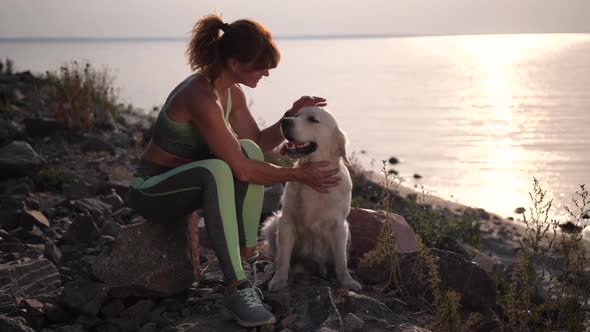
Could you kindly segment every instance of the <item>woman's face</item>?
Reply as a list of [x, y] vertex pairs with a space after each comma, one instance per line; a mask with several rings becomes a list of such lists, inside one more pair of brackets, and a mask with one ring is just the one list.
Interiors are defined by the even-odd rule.
[[251, 64], [236, 61], [233, 72], [234, 77], [237, 83], [243, 84], [251, 88], [255, 88], [262, 77], [264, 76], [269, 77], [269, 69], [261, 69], [253, 68]]

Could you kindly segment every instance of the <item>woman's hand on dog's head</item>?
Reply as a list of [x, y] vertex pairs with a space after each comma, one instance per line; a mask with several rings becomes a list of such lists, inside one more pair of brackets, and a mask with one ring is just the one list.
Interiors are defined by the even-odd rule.
[[339, 172], [339, 168], [327, 169], [330, 163], [326, 161], [319, 162], [307, 162], [300, 165], [296, 168], [296, 172], [297, 182], [300, 182], [311, 187], [315, 190], [321, 193], [329, 193], [329, 188], [338, 185], [341, 179], [335, 175]]
[[321, 97], [313, 96], [302, 96], [301, 98], [294, 102], [292, 108], [287, 111], [286, 115], [291, 116], [289, 117], [295, 116], [300, 109], [307, 106], [317, 106], [322, 107], [327, 105], [326, 99]]

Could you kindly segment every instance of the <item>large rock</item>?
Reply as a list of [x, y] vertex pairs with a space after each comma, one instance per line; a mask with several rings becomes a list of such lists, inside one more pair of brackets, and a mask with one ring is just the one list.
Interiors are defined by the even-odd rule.
[[0, 293], [4, 293], [23, 298], [34, 298], [41, 301], [51, 302], [57, 298], [60, 294], [61, 280], [58, 270], [53, 263], [46, 259], [37, 259], [25, 262], [12, 262], [0, 265]]
[[5, 178], [30, 175], [34, 174], [46, 161], [34, 151], [32, 147], [28, 143], [21, 141], [14, 141], [9, 144], [1, 148], [0, 149], [0, 178]]
[[93, 316], [97, 314], [108, 296], [109, 288], [107, 285], [84, 278], [80, 278], [66, 284], [63, 291], [61, 302], [68, 307], [76, 311], [84, 313]]
[[[357, 208], [351, 208], [350, 212], [347, 218], [351, 235], [351, 246], [350, 255], [353, 260], [359, 259], [366, 253], [374, 248], [386, 220], [386, 212]], [[415, 232], [402, 216], [391, 213], [390, 220], [397, 238], [396, 243], [396, 250], [401, 253], [414, 252], [418, 250], [418, 246]]]
[[[7, 119], [0, 118], [0, 145], [3, 145], [17, 138], [22, 135], [21, 131], [18, 126], [15, 122]], [[1, 96], [1, 91], [0, 94]]]
[[198, 224], [197, 214], [193, 214], [181, 220], [166, 223], [144, 222], [122, 228], [110, 251], [100, 255], [93, 267], [93, 274], [112, 288], [111, 294], [123, 297], [131, 295], [145, 295], [168, 296], [182, 292], [198, 279], [200, 273], [199, 266], [199, 247], [197, 230]]
[[40, 137], [51, 136], [57, 133], [62, 127], [55, 119], [47, 117], [37, 117], [35, 118], [30, 118], [24, 119], [24, 123], [26, 130], [27, 134], [31, 137]]
[[[463, 309], [474, 311], [482, 311], [496, 306], [496, 284], [489, 274], [479, 265], [466, 259], [461, 255], [448, 251], [433, 249], [429, 249], [431, 254], [437, 259], [436, 266], [440, 280], [439, 289], [443, 292], [450, 290], [457, 291], [461, 296], [461, 304]], [[420, 252], [402, 253], [398, 256], [402, 286], [411, 294], [426, 294], [427, 299], [432, 300], [433, 298], [428, 277], [428, 268]], [[372, 283], [383, 283], [389, 281], [389, 268], [382, 263], [375, 266], [360, 266], [356, 275], [365, 282]]]

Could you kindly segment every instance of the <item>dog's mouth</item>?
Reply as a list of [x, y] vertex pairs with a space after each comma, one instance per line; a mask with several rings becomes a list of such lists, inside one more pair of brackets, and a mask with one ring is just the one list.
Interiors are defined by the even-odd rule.
[[282, 146], [280, 150], [280, 155], [288, 155], [289, 157], [296, 158], [302, 157], [308, 155], [312, 153], [316, 150], [317, 146], [315, 142], [310, 141], [301, 143], [302, 142], [289, 141]]

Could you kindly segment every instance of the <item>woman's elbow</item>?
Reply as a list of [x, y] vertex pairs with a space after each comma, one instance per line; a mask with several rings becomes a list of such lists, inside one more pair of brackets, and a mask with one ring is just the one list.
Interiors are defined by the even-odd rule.
[[252, 179], [252, 173], [249, 168], [247, 164], [250, 161], [246, 161], [246, 163], [234, 166], [232, 169], [233, 176], [237, 179], [242, 182], [250, 182]]
[[250, 182], [252, 178], [250, 174], [247, 172], [243, 170], [238, 170], [240, 171], [234, 172], [234, 176], [241, 182]]

